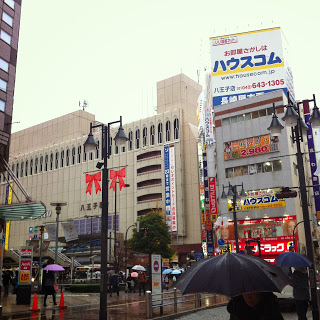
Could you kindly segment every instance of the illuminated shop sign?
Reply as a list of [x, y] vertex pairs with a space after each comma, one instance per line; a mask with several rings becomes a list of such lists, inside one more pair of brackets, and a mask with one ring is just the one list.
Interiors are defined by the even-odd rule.
[[228, 142], [224, 142], [224, 160], [229, 160], [247, 157], [264, 154], [266, 153], [275, 152], [279, 151], [279, 143], [275, 140], [271, 141], [271, 138], [269, 134], [264, 135]]

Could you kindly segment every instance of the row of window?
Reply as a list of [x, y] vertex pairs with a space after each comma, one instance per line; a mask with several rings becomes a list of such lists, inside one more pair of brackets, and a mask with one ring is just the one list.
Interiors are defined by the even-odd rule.
[[[27, 160], [20, 163], [12, 164], [12, 170], [15, 174], [17, 178], [49, 171], [60, 168], [67, 167], [71, 165], [75, 165], [77, 163], [86, 162], [88, 156], [88, 160], [99, 159], [99, 142], [95, 152], [91, 152], [87, 154], [82, 146], [74, 147], [69, 149], [53, 152], [48, 155], [36, 157], [33, 159]], [[179, 139], [179, 119], [174, 119], [174, 139]], [[170, 141], [171, 137], [171, 125], [170, 121], [166, 121], [166, 142]], [[150, 128], [150, 145], [155, 145], [155, 127], [153, 124]], [[135, 133], [135, 145], [136, 149], [140, 148], [140, 131], [138, 128]], [[162, 123], [158, 123], [158, 143], [163, 143], [162, 134]], [[143, 127], [142, 146], [147, 146], [147, 128]], [[128, 149], [131, 150], [133, 149], [132, 131], [129, 132]], [[112, 155], [112, 138], [109, 139], [109, 154]], [[114, 145], [114, 154], [118, 154], [119, 150], [117, 145]], [[125, 147], [122, 147], [122, 152], [125, 152]]]
[[253, 164], [231, 168], [227, 168], [225, 171], [226, 175], [226, 178], [231, 178], [239, 176], [249, 175], [267, 172], [272, 172], [279, 171], [282, 169], [281, 160], [276, 160], [274, 161], [265, 162], [263, 163]]
[[270, 108], [264, 109], [259, 110], [248, 113], [245, 113], [241, 115], [230, 117], [222, 119], [222, 126], [227, 125], [228, 125], [239, 122], [245, 121], [262, 117], [273, 114], [273, 109], [271, 106]]
[[[160, 122], [157, 127], [157, 142], [158, 144], [163, 143], [164, 140], [163, 135], [163, 124]], [[167, 142], [171, 141], [171, 122], [168, 120], [165, 125], [165, 141]], [[173, 128], [173, 136], [174, 140], [180, 139], [179, 138], [179, 119], [174, 119]], [[144, 127], [142, 131], [142, 147], [143, 147], [147, 146], [148, 142], [148, 128]], [[149, 144], [151, 145], [155, 145], [155, 127], [156, 126], [152, 125], [150, 127], [150, 131]], [[135, 130], [135, 149], [139, 149], [140, 147], [140, 129]], [[131, 130], [128, 135], [128, 147], [129, 151], [133, 149], [133, 133]]]
[[4, 0], [5, 3], [14, 10], [14, 6], [15, 4], [14, 0]]

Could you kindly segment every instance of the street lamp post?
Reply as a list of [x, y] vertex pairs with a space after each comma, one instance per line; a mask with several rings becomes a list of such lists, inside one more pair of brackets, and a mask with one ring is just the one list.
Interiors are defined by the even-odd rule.
[[[55, 248], [55, 262], [57, 265], [58, 261], [58, 240], [59, 222], [59, 216], [61, 212], [61, 208], [62, 206], [66, 206], [68, 204], [65, 202], [51, 202], [50, 204], [51, 206], [55, 206], [56, 212], [56, 231]], [[55, 272], [55, 280], [57, 276], [57, 275]]]
[[[116, 253], [117, 251], [117, 245], [116, 241], [117, 237], [117, 186], [118, 182], [116, 182], [115, 187], [115, 208], [114, 225], [114, 268], [116, 274], [117, 272], [118, 274], [119, 258], [117, 262], [117, 259]], [[125, 184], [125, 187], [130, 187], [130, 184]]]
[[42, 251], [43, 237], [44, 229], [44, 225], [40, 225], [42, 226], [39, 226], [40, 230], [40, 246], [39, 261], [38, 278], [38, 293], [40, 292], [41, 286], [41, 281], [40, 283], [41, 278], [41, 274], [42, 258]]
[[102, 174], [102, 215], [101, 219], [102, 224], [101, 233], [101, 271], [100, 294], [100, 302], [99, 319], [103, 320], [107, 319], [107, 262], [108, 264], [107, 257], [108, 248], [107, 250], [108, 216], [108, 173], [107, 160], [110, 156], [111, 152], [109, 138], [110, 140], [110, 128], [112, 124], [120, 123], [119, 128], [114, 140], [120, 144], [128, 140], [122, 126], [122, 118], [121, 115], [119, 121], [110, 122], [106, 125], [100, 123], [95, 125], [90, 124], [90, 132], [87, 139], [84, 144], [84, 146], [87, 152], [95, 151], [98, 145], [93, 137], [92, 130], [94, 128], [100, 127], [102, 132], [102, 156], [103, 162], [98, 162], [97, 169], [101, 169], [103, 165]]
[[125, 235], [125, 276], [127, 279], [127, 273], [126, 275], [127, 269], [127, 237], [128, 231], [130, 228], [136, 226], [134, 225], [135, 224], [131, 225], [127, 228]]
[[[243, 187], [243, 183], [241, 185], [231, 185], [229, 182], [228, 190], [228, 194], [226, 195], [224, 191], [224, 185], [223, 187], [223, 191], [221, 197], [221, 199], [228, 199], [232, 200], [232, 207], [234, 223], [234, 232], [236, 247], [236, 253], [239, 253], [239, 247], [238, 228], [237, 222], [236, 207], [236, 202], [238, 197], [240, 196], [240, 199], [245, 199], [246, 197], [246, 193]], [[237, 188], [238, 186], [242, 187], [240, 194], [241, 195], [238, 195]]]
[[[297, 162], [297, 166], [299, 181], [303, 219], [305, 233], [307, 256], [312, 263], [312, 267], [309, 270], [309, 275], [311, 291], [312, 307], [313, 320], [318, 320], [319, 316], [316, 281], [314, 254], [311, 231], [307, 197], [304, 166], [300, 142], [303, 142], [303, 133], [309, 129], [300, 115], [300, 109], [299, 105], [305, 102], [314, 102], [314, 107], [309, 121], [315, 127], [320, 125], [320, 113], [318, 108], [316, 105], [315, 95], [313, 95], [313, 99], [307, 100], [293, 104], [288, 93], [288, 104], [286, 107], [286, 112], [283, 118], [287, 126], [290, 126], [292, 131], [292, 143], [296, 142], [297, 150], [296, 154]], [[276, 114], [276, 109], [275, 104], [273, 104], [274, 112], [271, 124], [268, 128], [269, 129], [272, 137], [279, 136], [283, 127]]]

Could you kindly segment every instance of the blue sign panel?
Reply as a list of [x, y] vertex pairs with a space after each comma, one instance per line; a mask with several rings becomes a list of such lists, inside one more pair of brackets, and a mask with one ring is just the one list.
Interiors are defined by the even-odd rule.
[[225, 243], [224, 239], [220, 238], [218, 241], [218, 244], [221, 246], [225, 244]]

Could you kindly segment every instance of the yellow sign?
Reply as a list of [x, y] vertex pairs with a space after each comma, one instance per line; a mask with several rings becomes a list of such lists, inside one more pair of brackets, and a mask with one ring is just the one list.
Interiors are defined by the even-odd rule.
[[211, 214], [211, 221], [213, 222], [217, 221], [217, 214]]
[[169, 267], [169, 259], [166, 258], [162, 258], [162, 267]]
[[20, 272], [20, 283], [29, 283], [30, 281], [30, 272]]
[[231, 244], [227, 244], [223, 246], [225, 248], [222, 249], [222, 253], [231, 252], [232, 252]]

